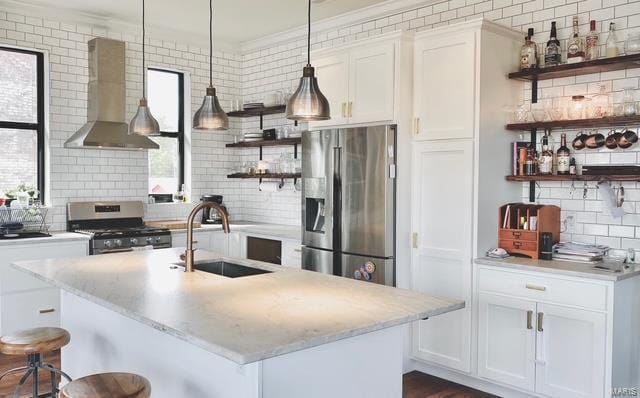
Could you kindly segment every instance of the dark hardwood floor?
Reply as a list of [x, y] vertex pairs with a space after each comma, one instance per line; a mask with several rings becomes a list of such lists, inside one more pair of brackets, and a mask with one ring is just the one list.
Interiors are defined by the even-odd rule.
[[[5, 398], [14, 397], [14, 392], [17, 385], [24, 372], [20, 372], [7, 376], [0, 381], [0, 398]], [[20, 367], [26, 365], [26, 356], [9, 356], [0, 354], [0, 374], [10, 369]], [[39, 394], [41, 397], [45, 393], [51, 393], [50, 372], [39, 372], [40, 386]], [[60, 368], [60, 350], [44, 355], [44, 362], [52, 364], [55, 368]], [[21, 397], [32, 397], [32, 384], [30, 380], [24, 386], [21, 392]]]
[[404, 374], [403, 381], [403, 398], [497, 398], [496, 396], [486, 393], [464, 386], [442, 379], [416, 371]]

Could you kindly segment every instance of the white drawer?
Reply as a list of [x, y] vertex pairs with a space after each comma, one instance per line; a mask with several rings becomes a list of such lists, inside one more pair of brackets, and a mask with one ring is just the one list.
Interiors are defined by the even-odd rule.
[[20, 330], [38, 327], [60, 327], [60, 290], [56, 288], [49, 288], [28, 292], [24, 292], [4, 295], [0, 298], [1, 310], [1, 332], [3, 335]]
[[512, 272], [493, 269], [479, 268], [479, 290], [483, 292], [498, 293], [536, 300], [600, 310], [607, 310], [607, 286], [600, 284], [560, 279], [544, 276], [531, 275], [527, 273]]

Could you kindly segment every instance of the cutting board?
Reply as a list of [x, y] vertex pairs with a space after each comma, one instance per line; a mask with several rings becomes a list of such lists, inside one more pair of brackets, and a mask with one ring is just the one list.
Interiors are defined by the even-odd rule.
[[[147, 226], [159, 228], [167, 228], [171, 230], [186, 229], [187, 227], [187, 220], [159, 220], [157, 221], [147, 221], [146, 224]], [[199, 222], [194, 222], [193, 225], [194, 228], [199, 228], [202, 224]]]

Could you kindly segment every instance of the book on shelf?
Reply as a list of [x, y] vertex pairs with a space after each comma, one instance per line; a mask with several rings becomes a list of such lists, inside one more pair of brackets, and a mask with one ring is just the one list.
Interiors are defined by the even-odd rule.
[[529, 144], [528, 142], [522, 141], [516, 141], [511, 143], [511, 159], [512, 163], [511, 165], [512, 171], [512, 175], [516, 176], [524, 174], [523, 170], [524, 164], [522, 164], [520, 155], [521, 149], [526, 150]]

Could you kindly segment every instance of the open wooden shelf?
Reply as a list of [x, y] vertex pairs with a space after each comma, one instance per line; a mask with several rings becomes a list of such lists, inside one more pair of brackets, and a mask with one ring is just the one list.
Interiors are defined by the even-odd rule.
[[535, 176], [507, 176], [505, 180], [516, 182], [533, 182], [556, 181], [595, 181], [606, 180], [620, 182], [640, 182], [640, 175], [537, 175]]
[[640, 54], [634, 54], [594, 60], [571, 64], [565, 64], [548, 67], [543, 67], [531, 70], [515, 72], [508, 74], [509, 78], [512, 79], [524, 81], [543, 80], [589, 74], [619, 70], [640, 67]]
[[301, 178], [301, 173], [273, 173], [259, 174], [237, 173], [227, 175], [227, 178], [248, 179], [296, 179]]
[[246, 118], [250, 117], [267, 115], [284, 113], [286, 110], [286, 105], [277, 105], [275, 106], [264, 107], [258, 108], [253, 108], [240, 111], [233, 111], [226, 114], [230, 117]]
[[226, 144], [226, 147], [235, 148], [251, 148], [262, 147], [279, 146], [283, 146], [296, 145], [301, 144], [302, 140], [299, 136], [296, 138], [290, 138], [274, 140], [264, 140], [234, 143]]
[[593, 128], [608, 127], [622, 127], [630, 125], [640, 124], [640, 115], [634, 116], [617, 116], [601, 118], [570, 120], [563, 120], [539, 122], [511, 123], [506, 126], [506, 130], [517, 131], [525, 131], [535, 129], [552, 129], [556, 128], [567, 129]]

